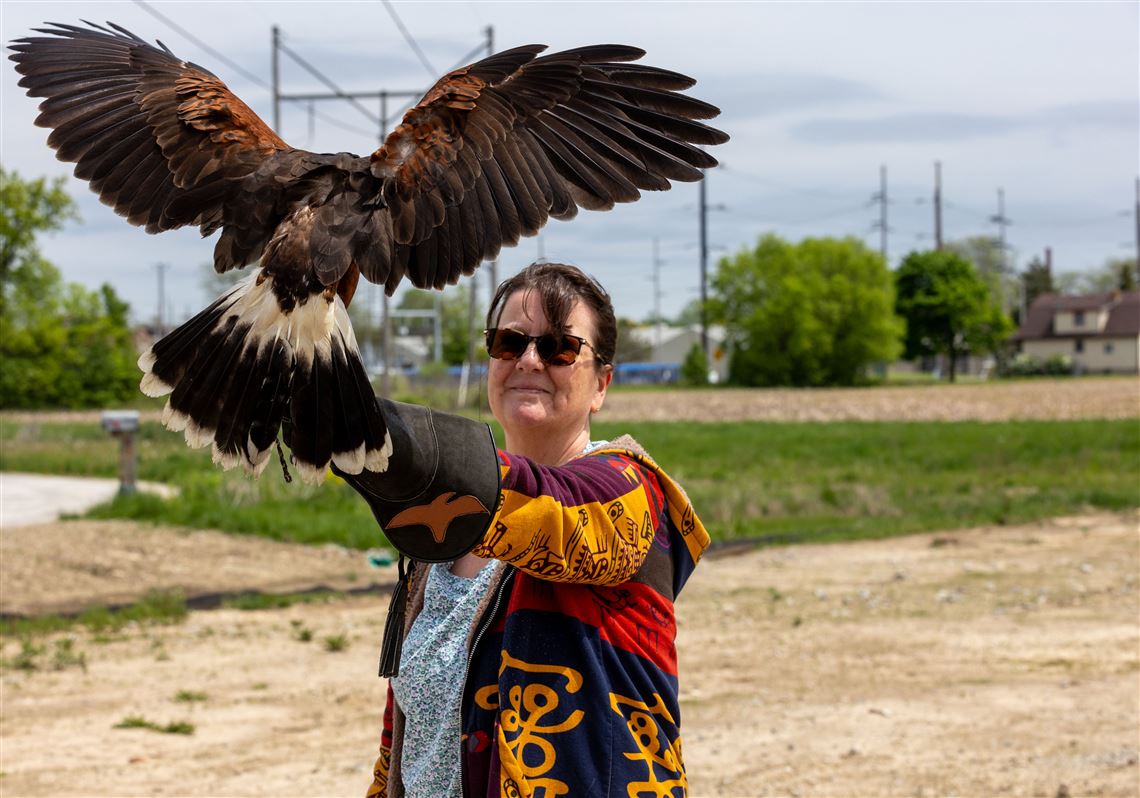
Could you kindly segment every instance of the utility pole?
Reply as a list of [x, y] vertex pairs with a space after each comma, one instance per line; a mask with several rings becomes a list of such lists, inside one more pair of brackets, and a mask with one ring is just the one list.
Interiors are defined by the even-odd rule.
[[1136, 274], [1137, 280], [1140, 280], [1140, 176], [1135, 181], [1135, 192], [1136, 196], [1135, 203], [1135, 226], [1137, 259], [1136, 270]]
[[705, 356], [706, 363], [710, 363], [709, 356], [707, 318], [707, 267], [708, 253], [707, 230], [707, 188], [708, 172], [706, 169], [699, 183], [699, 238], [700, 260], [700, 333], [702, 350]]
[[157, 288], [158, 292], [157, 301], [156, 326], [156, 338], [162, 338], [165, 334], [165, 302], [164, 279], [165, 270], [169, 268], [169, 264], [161, 262], [157, 262], [155, 266], [157, 274]]
[[872, 194], [872, 202], [878, 202], [880, 207], [880, 219], [872, 225], [872, 229], [878, 229], [880, 233], [880, 255], [889, 266], [888, 255], [888, 227], [887, 206], [888, 202], [887, 187], [887, 169], [885, 165], [880, 165], [880, 190]]
[[473, 368], [475, 363], [476, 351], [476, 342], [478, 335], [476, 325], [477, 293], [478, 271], [471, 276], [468, 287], [469, 295], [467, 328], [468, 334], [467, 363]]
[[997, 188], [998, 202], [998, 213], [990, 217], [990, 221], [998, 225], [999, 229], [999, 245], [1001, 256], [1001, 267], [1003, 275], [1008, 271], [1006, 233], [1006, 227], [1013, 223], [1005, 214], [1004, 201], [1004, 192], [1003, 188]]
[[661, 309], [661, 300], [662, 294], [661, 290], [660, 269], [662, 262], [659, 256], [659, 239], [655, 236], [652, 240], [653, 247], [652, 274], [653, 284], [654, 314], [655, 346], [660, 350], [661, 342], [661, 328], [662, 324]]
[[935, 161], [934, 165], [935, 169], [935, 184], [933, 200], [934, 208], [934, 227], [935, 249], [940, 252], [943, 248], [942, 219], [941, 174], [941, 165], [940, 161]]
[[279, 27], [275, 25], [271, 29], [271, 60], [273, 107], [273, 123], [274, 131], [280, 135], [281, 131], [280, 106], [281, 97], [280, 90], [279, 55], [280, 33]]
[[381, 377], [381, 394], [386, 397], [391, 395], [391, 381], [390, 374], [392, 359], [392, 348], [391, 344], [392, 330], [390, 307], [390, 298], [382, 285], [380, 287], [382, 298], [382, 357], [383, 369]]

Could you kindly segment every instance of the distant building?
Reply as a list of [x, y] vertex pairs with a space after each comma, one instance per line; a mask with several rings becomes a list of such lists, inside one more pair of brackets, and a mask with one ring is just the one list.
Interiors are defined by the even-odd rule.
[[1059, 355], [1069, 356], [1078, 371], [1102, 373], [1140, 373], [1140, 291], [1113, 291], [1079, 296], [1068, 296], [1049, 293], [1038, 296], [1027, 312], [1025, 321], [1012, 338], [1021, 353], [1044, 360]]
[[[632, 333], [651, 350], [648, 359], [636, 365], [638, 374], [658, 373], [663, 374], [669, 372], [671, 379], [657, 379], [644, 381], [678, 381], [680, 366], [694, 344], [701, 344], [700, 325], [676, 326], [658, 324], [635, 328]], [[725, 327], [714, 325], [708, 328], [710, 371], [714, 373], [714, 382], [724, 383], [728, 380], [729, 358]], [[646, 368], [650, 363], [658, 368]]]

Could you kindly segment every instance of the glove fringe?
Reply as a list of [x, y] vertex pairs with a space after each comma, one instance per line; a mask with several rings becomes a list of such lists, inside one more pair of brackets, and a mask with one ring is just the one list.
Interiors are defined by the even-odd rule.
[[384, 679], [398, 676], [403, 643], [407, 604], [408, 581], [412, 567], [405, 571], [405, 557], [401, 553], [398, 565], [399, 578], [391, 596], [384, 631], [378, 670], [378, 675]]

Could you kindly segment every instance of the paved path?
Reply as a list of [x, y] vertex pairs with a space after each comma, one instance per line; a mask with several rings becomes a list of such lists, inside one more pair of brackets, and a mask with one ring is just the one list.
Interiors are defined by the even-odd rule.
[[[51, 522], [64, 513], [81, 513], [114, 497], [118, 491], [119, 483], [118, 479], [43, 475], [0, 471], [0, 528]], [[170, 490], [168, 486], [145, 483], [138, 486], [143, 490], [153, 490], [164, 493]]]

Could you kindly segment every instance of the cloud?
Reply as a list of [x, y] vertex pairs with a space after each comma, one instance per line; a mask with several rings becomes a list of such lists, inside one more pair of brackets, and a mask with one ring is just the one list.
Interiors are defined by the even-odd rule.
[[814, 119], [795, 125], [791, 130], [793, 136], [805, 142], [828, 145], [867, 142], [898, 142], [953, 141], [1004, 134], [1020, 130], [1069, 128], [1079, 126], [1090, 126], [1125, 130], [1135, 132], [1139, 123], [1137, 106], [1131, 101], [1103, 101], [1059, 105], [1020, 115], [945, 113], [912, 113], [863, 118], [828, 118]]
[[883, 99], [881, 93], [869, 84], [845, 78], [818, 74], [772, 73], [752, 73], [743, 77], [739, 75], [702, 79], [695, 90], [703, 98], [723, 109], [726, 116], [735, 120], [769, 116], [823, 106]]

